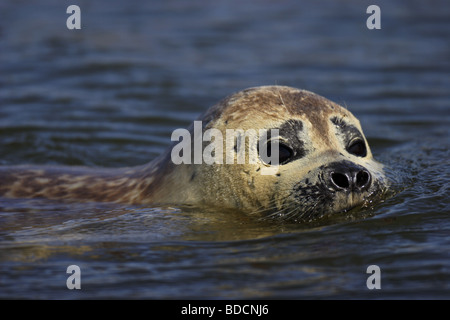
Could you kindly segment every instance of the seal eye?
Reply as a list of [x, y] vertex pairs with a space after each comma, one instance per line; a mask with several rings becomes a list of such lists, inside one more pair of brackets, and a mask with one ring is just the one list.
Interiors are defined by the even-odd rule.
[[[285, 164], [290, 161], [290, 160], [294, 154], [293, 150], [291, 148], [284, 144], [280, 143], [278, 143], [278, 164], [282, 165]], [[271, 147], [271, 143], [267, 143], [267, 155], [270, 160], [272, 153]]]
[[358, 139], [352, 143], [347, 147], [347, 151], [351, 154], [361, 157], [365, 157], [367, 154], [367, 150], [364, 142], [363, 141]]

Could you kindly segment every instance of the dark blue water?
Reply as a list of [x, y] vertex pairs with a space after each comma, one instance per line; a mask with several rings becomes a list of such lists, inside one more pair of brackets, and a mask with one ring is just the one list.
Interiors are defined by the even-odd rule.
[[[257, 85], [286, 85], [310, 90], [346, 106], [359, 118], [376, 159], [388, 165], [395, 195], [359, 214], [343, 216], [327, 223], [309, 226], [256, 220], [237, 212], [211, 212], [189, 208], [160, 208], [92, 203], [64, 203], [40, 199], [0, 199], [0, 298], [86, 299], [91, 298], [413, 298], [450, 298], [449, 118], [450, 114], [450, 5], [448, 1], [376, 1], [381, 9], [381, 30], [368, 30], [366, 25], [368, 1], [322, 1], [303, 3], [296, 1], [86, 1], [72, 2], [39, 0], [32, 3], [5, 0], [0, 5], [0, 165], [33, 163], [114, 167], [131, 166], [149, 162], [169, 146], [172, 130], [185, 127], [208, 107], [232, 92]], [[66, 29], [66, 7], [75, 3], [81, 7], [82, 30]], [[68, 265], [78, 265], [81, 270], [81, 290], [69, 290], [66, 286]], [[381, 269], [381, 289], [368, 290], [366, 267], [375, 264]]]

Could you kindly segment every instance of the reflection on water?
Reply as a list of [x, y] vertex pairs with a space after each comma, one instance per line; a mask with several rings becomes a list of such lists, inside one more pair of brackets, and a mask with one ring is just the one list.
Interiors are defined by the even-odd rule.
[[[375, 158], [386, 165], [393, 184], [392, 195], [378, 205], [307, 225], [267, 220], [237, 212], [211, 209], [131, 206], [117, 204], [58, 202], [41, 199], [0, 199], [0, 298], [337, 298], [449, 298], [450, 269], [449, 172], [449, 66], [450, 6], [442, 0], [432, 7], [420, 1], [407, 2], [379, 1], [382, 12], [382, 30], [368, 31], [365, 25], [367, 3], [322, 1], [320, 7], [293, 1], [282, 3], [178, 1], [93, 2], [81, 4], [83, 23], [80, 32], [65, 29], [66, 5], [40, 0], [38, 5], [4, 1], [0, 6], [0, 164], [34, 163], [115, 167], [139, 165], [151, 161], [168, 146], [173, 129], [185, 127], [208, 107], [230, 93], [252, 86], [271, 84], [287, 85], [311, 90], [344, 105], [359, 118]], [[82, 271], [82, 289], [77, 293], [65, 288], [67, 265], [78, 264]], [[366, 267], [372, 264], [381, 266], [383, 288], [376, 293], [366, 288]]]

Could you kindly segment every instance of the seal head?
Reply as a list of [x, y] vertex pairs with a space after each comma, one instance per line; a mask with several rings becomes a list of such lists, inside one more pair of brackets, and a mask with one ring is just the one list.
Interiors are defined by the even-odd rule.
[[[222, 206], [241, 208], [246, 210], [284, 219], [307, 221], [331, 214], [346, 211], [355, 207], [367, 205], [384, 194], [387, 184], [382, 165], [374, 160], [369, 146], [358, 121], [348, 110], [325, 98], [308, 91], [282, 86], [266, 86], [247, 89], [228, 97], [212, 108], [201, 119], [206, 122], [204, 130], [211, 128], [219, 129], [224, 135], [228, 129], [267, 129], [278, 129], [278, 135], [268, 137], [267, 141], [278, 140], [278, 164], [276, 173], [267, 175], [261, 174], [262, 170], [271, 166], [260, 153], [256, 163], [235, 164], [191, 165], [191, 170], [195, 172], [191, 183], [202, 185], [203, 202]], [[234, 151], [237, 158], [239, 151], [235, 145]]]

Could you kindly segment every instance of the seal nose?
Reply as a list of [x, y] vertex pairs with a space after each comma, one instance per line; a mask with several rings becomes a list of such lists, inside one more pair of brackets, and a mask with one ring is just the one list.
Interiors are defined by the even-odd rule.
[[360, 192], [366, 190], [370, 187], [371, 181], [371, 176], [369, 171], [360, 166], [350, 163], [345, 162], [337, 163], [334, 165], [330, 166], [329, 173], [329, 180], [331, 187], [338, 191], [358, 191]]

